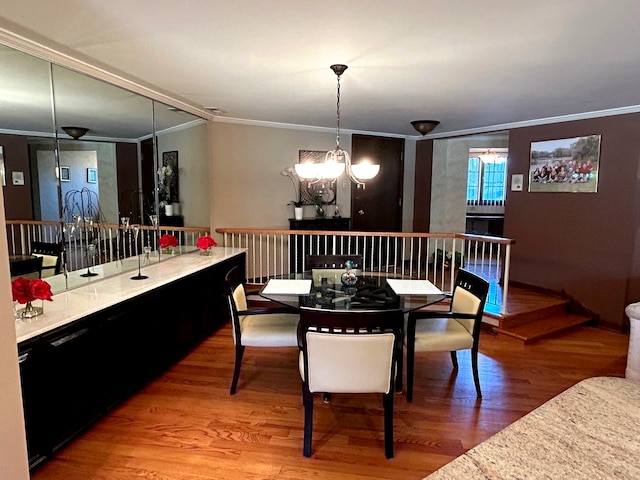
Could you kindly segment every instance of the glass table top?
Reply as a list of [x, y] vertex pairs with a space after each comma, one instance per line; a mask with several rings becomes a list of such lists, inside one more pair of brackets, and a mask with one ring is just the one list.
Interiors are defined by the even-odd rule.
[[[386, 310], [395, 310], [399, 309], [406, 313], [438, 302], [447, 297], [426, 280], [415, 280], [415, 285], [420, 288], [402, 290], [409, 293], [396, 293], [386, 280], [399, 278], [392, 275], [375, 273], [368, 273], [358, 276], [357, 283], [352, 286], [346, 286], [339, 282], [337, 277], [330, 275], [326, 278], [314, 278], [314, 274], [310, 271], [302, 274], [278, 277], [275, 281], [284, 279], [293, 281], [280, 284], [288, 286], [284, 288], [274, 288], [274, 283], [270, 287], [269, 282], [261, 289], [260, 294], [263, 298], [297, 309], [308, 308], [340, 311], [344, 310], [357, 311]], [[430, 288], [424, 290], [425, 282], [429, 284]], [[405, 285], [413, 285], [413, 282], [405, 282]], [[414, 293], [420, 291], [427, 291], [430, 293]], [[309, 293], [299, 293], [303, 291]]]

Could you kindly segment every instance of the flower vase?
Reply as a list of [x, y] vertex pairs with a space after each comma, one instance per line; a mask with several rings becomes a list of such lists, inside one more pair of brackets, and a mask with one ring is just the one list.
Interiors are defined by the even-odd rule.
[[345, 271], [341, 275], [341, 282], [344, 286], [348, 287], [352, 287], [356, 285], [358, 280], [358, 277], [353, 269], [353, 262], [348, 259], [345, 263]]
[[294, 216], [295, 220], [302, 220], [303, 216], [303, 207], [294, 207]]
[[20, 310], [20, 318], [25, 319], [29, 319], [43, 314], [43, 307], [34, 307], [31, 302], [27, 302], [22, 310]]
[[213, 254], [211, 247], [208, 247], [204, 249], [201, 249], [200, 254], [201, 255], [205, 256], [209, 256]]

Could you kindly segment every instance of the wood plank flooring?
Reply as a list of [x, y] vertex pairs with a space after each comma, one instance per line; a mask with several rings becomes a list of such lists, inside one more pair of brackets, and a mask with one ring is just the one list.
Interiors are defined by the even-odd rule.
[[624, 376], [628, 335], [585, 326], [528, 346], [508, 337], [482, 332], [479, 361], [483, 398], [477, 401], [467, 351], [459, 354], [460, 369], [457, 375], [452, 369], [448, 353], [421, 355], [417, 358], [414, 401], [408, 405], [403, 394], [395, 396], [395, 459], [384, 459], [381, 397], [374, 395], [334, 395], [329, 406], [316, 397], [312, 458], [302, 457], [303, 415], [296, 349], [273, 349], [247, 348], [237, 394], [231, 397], [228, 390], [234, 361], [230, 326], [225, 326], [162, 376], [115, 409], [33, 474], [32, 480], [115, 480], [139, 479], [170, 480], [235, 479], [344, 479], [348, 480], [395, 479], [420, 479], [584, 378], [603, 375]]

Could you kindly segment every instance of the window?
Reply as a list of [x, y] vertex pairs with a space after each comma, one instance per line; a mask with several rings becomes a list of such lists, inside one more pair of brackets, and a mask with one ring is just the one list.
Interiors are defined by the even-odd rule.
[[481, 153], [473, 148], [470, 152], [468, 167], [467, 192], [467, 203], [484, 205], [491, 204], [503, 204], [505, 199], [506, 183], [506, 152], [496, 152], [492, 150], [485, 150], [486, 153]]

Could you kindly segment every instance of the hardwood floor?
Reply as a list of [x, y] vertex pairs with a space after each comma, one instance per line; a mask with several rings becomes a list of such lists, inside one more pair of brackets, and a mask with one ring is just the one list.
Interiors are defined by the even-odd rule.
[[113, 411], [33, 474], [32, 480], [140, 479], [173, 480], [232, 479], [420, 479], [584, 378], [603, 375], [624, 376], [628, 336], [592, 327], [582, 327], [528, 346], [510, 338], [482, 332], [479, 365], [484, 398], [477, 401], [470, 368], [468, 351], [459, 353], [460, 373], [452, 371], [449, 353], [417, 356], [414, 401], [409, 405], [402, 394], [395, 397], [395, 458], [387, 461], [384, 456], [381, 396], [373, 395], [335, 395], [327, 406], [317, 397], [315, 401], [314, 430], [311, 459], [302, 456], [303, 413], [296, 349], [271, 349], [247, 348], [236, 396], [229, 396], [233, 359], [231, 331], [227, 325], [163, 375]]

